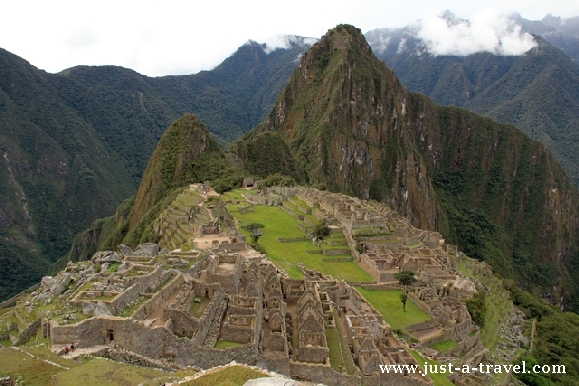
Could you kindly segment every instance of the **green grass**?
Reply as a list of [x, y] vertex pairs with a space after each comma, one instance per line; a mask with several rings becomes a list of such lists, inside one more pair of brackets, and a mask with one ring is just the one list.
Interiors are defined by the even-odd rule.
[[[230, 213], [239, 221], [240, 226], [254, 222], [262, 223], [266, 226], [262, 230], [263, 234], [258, 243], [266, 247], [267, 253], [273, 262], [288, 273], [290, 277], [300, 279], [304, 276], [297, 266], [301, 262], [306, 268], [319, 271], [337, 278], [342, 278], [349, 281], [373, 281], [372, 277], [353, 262], [323, 262], [323, 255], [308, 255], [305, 250], [320, 250], [309, 241], [286, 243], [280, 243], [277, 238], [289, 238], [302, 237], [306, 234], [296, 227], [298, 220], [285, 213], [281, 208], [259, 205], [254, 206], [254, 212], [242, 214], [237, 210], [237, 206], [229, 205]], [[242, 233], [248, 236], [247, 232], [241, 228]], [[350, 257], [349, 256], [325, 256], [328, 257]]]
[[33, 385], [43, 386], [52, 384], [51, 377], [64, 370], [60, 368], [49, 364], [40, 359], [31, 357], [28, 355], [19, 351], [11, 349], [4, 349], [0, 348], [0, 375], [8, 375], [17, 379], [21, 379], [20, 384], [35, 386]]
[[356, 367], [353, 360], [352, 355], [346, 341], [342, 331], [342, 327], [340, 318], [336, 309], [334, 309], [333, 314], [336, 327], [336, 332], [339, 340], [340, 346], [342, 352], [342, 356], [346, 369], [348, 375], [352, 375], [356, 372]]
[[[151, 379], [156, 378], [162, 375], [162, 371], [157, 369], [133, 366], [127, 364], [110, 361], [99, 358], [94, 358], [81, 365], [67, 371], [63, 371], [57, 375], [55, 384], [63, 386], [77, 386], [78, 384], [111, 386], [118, 385], [136, 385]], [[49, 382], [47, 385], [53, 384]]]
[[[453, 386], [454, 384], [447, 379], [448, 374], [438, 374], [434, 373], [432, 374], [428, 374], [433, 381], [436, 386]], [[410, 353], [417, 361], [420, 366], [423, 367], [425, 362], [429, 364], [429, 365], [433, 365], [440, 366], [441, 363], [433, 360], [427, 359], [423, 357], [418, 353], [412, 350], [408, 350]]]
[[217, 372], [209, 374], [183, 384], [181, 385], [190, 386], [243, 386], [248, 380], [258, 378], [267, 377], [260, 372], [245, 367], [237, 366], [232, 366]]
[[403, 291], [399, 290], [395, 291], [382, 291], [366, 290], [360, 287], [356, 287], [368, 302], [370, 302], [375, 309], [380, 312], [386, 322], [389, 323], [393, 330], [400, 329], [432, 319], [423, 311], [409, 298], [406, 305], [406, 312], [403, 311], [403, 307], [400, 299], [400, 295]]
[[336, 371], [341, 373], [342, 369], [344, 365], [342, 357], [342, 353], [340, 343], [337, 332], [335, 328], [326, 328], [326, 337], [329, 350], [329, 355], [331, 367]]
[[235, 341], [221, 340], [217, 340], [214, 346], [214, 348], [228, 348], [241, 346], [245, 343], [233, 342]]
[[198, 318], [202, 316], [205, 309], [209, 303], [211, 298], [203, 297], [201, 299], [200, 297], [200, 302], [197, 302], [193, 301], [190, 308], [190, 313], [192, 317]]
[[144, 296], [140, 296], [140, 297], [136, 304], [135, 303], [132, 307], [126, 308], [117, 316], [122, 317], [128, 317], [132, 315], [134, 311], [135, 311], [143, 304], [148, 300], [150, 300], [150, 298]]
[[436, 349], [442, 353], [444, 353], [453, 349], [457, 347], [458, 345], [457, 343], [451, 340], [445, 340], [447, 341], [440, 342], [432, 345], [431, 347], [435, 349]]

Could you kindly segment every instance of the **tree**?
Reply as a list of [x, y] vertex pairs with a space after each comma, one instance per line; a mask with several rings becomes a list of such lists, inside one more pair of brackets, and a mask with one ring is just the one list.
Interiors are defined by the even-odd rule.
[[318, 241], [324, 240], [331, 232], [330, 228], [324, 224], [320, 224], [315, 226], [312, 232], [312, 236]]
[[261, 229], [266, 225], [259, 223], [250, 223], [250, 224], [243, 226], [243, 228], [250, 232], [250, 236], [253, 244], [258, 244], [258, 240], [262, 235]]
[[395, 279], [398, 280], [399, 284], [403, 286], [404, 290], [408, 286], [418, 280], [414, 277], [414, 272], [410, 271], [401, 271], [399, 272], [394, 274]]
[[406, 312], [406, 308], [405, 310], [407, 299], [408, 301], [408, 294], [407, 296], [406, 292], [404, 292], [400, 294], [400, 298], [402, 303], [403, 303], [403, 311]]

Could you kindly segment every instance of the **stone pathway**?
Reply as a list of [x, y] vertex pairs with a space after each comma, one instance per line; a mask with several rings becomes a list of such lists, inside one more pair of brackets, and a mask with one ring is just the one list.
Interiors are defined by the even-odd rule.
[[104, 351], [110, 348], [110, 346], [104, 345], [100, 345], [91, 347], [83, 348], [76, 348], [73, 350], [68, 352], [68, 354], [64, 354], [63, 352], [65, 345], [53, 345], [51, 351], [64, 358], [70, 359], [74, 359], [80, 356], [90, 356]]

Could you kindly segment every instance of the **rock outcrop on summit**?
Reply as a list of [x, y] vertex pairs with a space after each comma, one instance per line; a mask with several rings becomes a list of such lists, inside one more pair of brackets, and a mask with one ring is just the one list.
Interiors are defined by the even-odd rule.
[[[300, 182], [324, 186], [330, 190], [385, 202], [408, 218], [416, 226], [438, 231], [471, 256], [487, 261], [502, 275], [515, 278], [528, 287], [557, 288], [558, 296], [568, 299], [578, 291], [572, 280], [571, 262], [579, 256], [571, 247], [579, 231], [578, 193], [546, 147], [512, 126], [498, 123], [460, 108], [436, 106], [425, 95], [410, 93], [402, 86], [394, 73], [375, 57], [360, 31], [352, 26], [341, 25], [325, 34], [304, 56], [264, 123], [233, 144], [231, 150], [249, 171], [258, 175], [263, 171], [289, 173]], [[293, 161], [293, 169], [285, 166], [289, 158]], [[263, 139], [267, 136], [275, 138], [269, 143]]]

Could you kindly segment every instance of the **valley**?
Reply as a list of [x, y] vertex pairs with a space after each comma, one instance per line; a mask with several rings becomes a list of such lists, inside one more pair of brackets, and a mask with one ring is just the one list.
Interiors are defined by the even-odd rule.
[[[304, 46], [267, 58], [261, 46], [249, 42], [237, 52], [257, 59], [262, 67], [251, 76], [275, 75], [233, 110], [186, 100], [192, 89], [212, 91], [210, 83], [243, 76], [232, 58], [214, 72], [187, 78], [148, 79], [125, 69], [77, 67], [58, 75], [43, 73], [2, 51], [1, 63], [18, 64], [25, 82], [0, 94], [2, 136], [6, 205], [0, 207], [0, 220], [7, 224], [0, 242], [0, 297], [5, 298], [38, 281], [51, 262], [54, 275], [0, 305], [0, 341], [7, 347], [0, 355], [24, 355], [31, 371], [0, 367], [0, 376], [40, 384], [80, 373], [98, 383], [94, 355], [157, 369], [155, 375], [132, 367], [111, 367], [106, 376], [127, 379], [192, 382], [240, 367], [253, 376], [265, 369], [293, 378], [333, 384], [504, 384], [514, 375], [468, 374], [388, 377], [379, 371], [381, 364], [440, 364], [450, 361], [461, 364], [564, 363], [570, 373], [532, 378], [516, 375], [522, 382], [572, 384], [577, 376], [577, 316], [578, 298], [579, 250], [574, 246], [579, 234], [579, 193], [547, 148], [510, 125], [501, 124], [458, 107], [435, 105], [427, 96], [407, 91], [394, 72], [376, 57], [358, 28], [339, 24], [302, 55]], [[235, 134], [212, 113], [218, 110], [240, 125], [239, 111], [247, 109], [252, 125], [238, 130], [249, 131], [224, 150], [225, 137], [214, 138], [208, 130]], [[53, 84], [40, 98], [52, 103], [37, 103], [24, 97], [40, 83]], [[110, 102], [136, 111], [113, 118], [100, 116]], [[107, 84], [76, 100], [85, 81]], [[120, 73], [125, 89], [110, 100], [101, 97], [114, 88]], [[245, 82], [228, 91], [219, 100], [240, 99]], [[126, 116], [132, 116], [128, 130], [109, 131]], [[273, 108], [251, 102], [265, 91]], [[200, 116], [188, 113], [164, 128], [191, 106], [199, 106]], [[412, 272], [416, 283], [403, 283], [398, 274]], [[158, 140], [139, 185], [140, 171]], [[114, 215], [90, 222], [117, 207]], [[142, 139], [143, 148], [135, 148], [134, 138]], [[13, 76], [0, 69], [0, 80]], [[138, 185], [137, 193], [118, 205]], [[65, 134], [74, 125], [75, 136]], [[544, 56], [553, 49], [544, 45]], [[119, 173], [108, 173], [111, 164]]]

